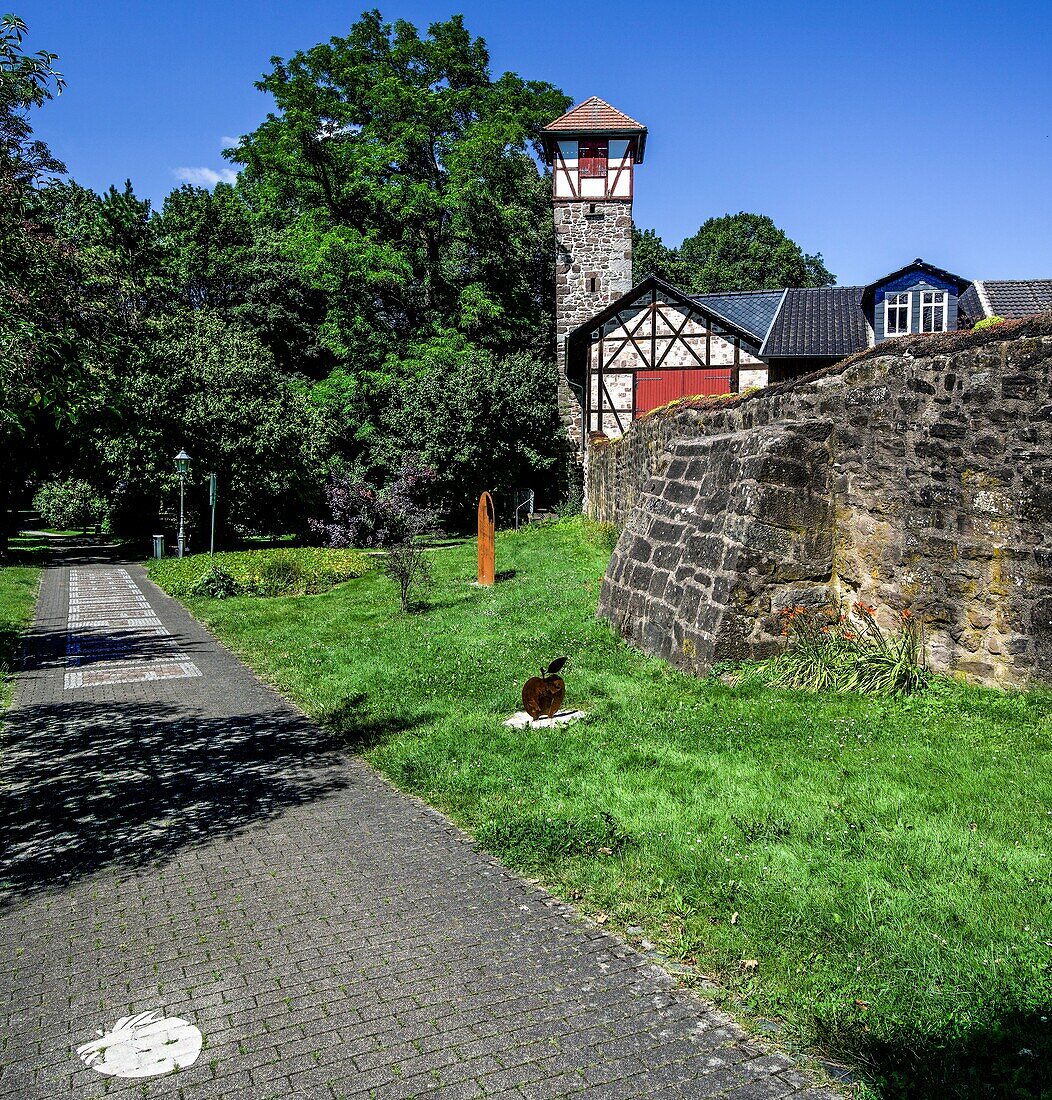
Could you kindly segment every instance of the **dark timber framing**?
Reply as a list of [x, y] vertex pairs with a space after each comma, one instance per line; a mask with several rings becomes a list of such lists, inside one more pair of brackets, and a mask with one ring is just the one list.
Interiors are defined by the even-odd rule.
[[[604, 415], [612, 414], [622, 434], [638, 412], [637, 375], [644, 371], [727, 370], [730, 376], [730, 392], [738, 392], [742, 349], [759, 360], [759, 347], [754, 337], [657, 278], [651, 276], [566, 336], [566, 371], [569, 384], [580, 394], [584, 411], [581, 444], [583, 449], [591, 432], [603, 430]], [[607, 374], [631, 375], [631, 407], [616, 407], [607, 385]], [[720, 337], [733, 347], [733, 363], [712, 364], [712, 336]], [[690, 361], [680, 365], [666, 362], [675, 347], [684, 348]], [[630, 345], [639, 361], [631, 366], [618, 363], [618, 357]], [[616, 335], [604, 331], [613, 320], [620, 326]], [[703, 327], [702, 332], [687, 332], [692, 321]], [[592, 379], [596, 380], [594, 408]], [[659, 321], [668, 330], [659, 332]]]

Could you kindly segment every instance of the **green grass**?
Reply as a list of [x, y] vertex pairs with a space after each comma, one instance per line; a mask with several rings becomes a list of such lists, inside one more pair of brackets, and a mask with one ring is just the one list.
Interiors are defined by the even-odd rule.
[[40, 566], [47, 554], [45, 540], [21, 536], [12, 539], [9, 548], [9, 563], [0, 566], [0, 712], [10, 704], [12, 686], [11, 672], [21, 637], [32, 618], [39, 581]]
[[[741, 1015], [781, 1020], [781, 1041], [815, 1048], [859, 1066], [870, 1088], [883, 1096], [1039, 1095], [1050, 1078], [1052, 977], [1052, 695], [1046, 692], [1004, 694], [938, 680], [934, 689], [905, 699], [813, 694], [692, 679], [629, 649], [593, 616], [608, 547], [579, 520], [499, 535], [497, 570], [508, 577], [489, 591], [474, 587], [474, 545], [435, 552], [435, 583], [426, 612], [400, 615], [393, 585], [377, 573], [313, 597], [191, 602], [194, 611], [260, 671], [403, 788], [442, 808], [497, 854], [631, 939], [648, 938], [663, 953], [716, 980], [729, 1007]], [[560, 731], [514, 732], [503, 727], [526, 676], [566, 653], [567, 703], [588, 710], [590, 718]]]

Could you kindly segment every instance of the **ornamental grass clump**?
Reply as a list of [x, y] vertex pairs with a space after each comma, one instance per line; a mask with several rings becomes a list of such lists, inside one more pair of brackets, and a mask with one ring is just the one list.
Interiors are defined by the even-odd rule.
[[846, 691], [882, 695], [905, 695], [921, 690], [928, 678], [924, 649], [923, 628], [909, 609], [902, 610], [898, 630], [882, 629], [875, 620], [875, 608], [862, 602], [855, 602], [849, 615], [836, 605], [814, 608], [798, 606], [784, 608], [780, 611], [785, 648], [780, 655], [755, 667], [755, 675], [773, 685], [807, 691]]

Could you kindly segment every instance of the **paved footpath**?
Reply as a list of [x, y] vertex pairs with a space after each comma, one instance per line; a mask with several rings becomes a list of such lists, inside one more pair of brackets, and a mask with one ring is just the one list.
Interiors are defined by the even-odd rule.
[[[537, 1098], [725, 1097], [737, 1100], [834, 1100], [784, 1057], [766, 1052], [724, 1016], [686, 992], [635, 951], [480, 852], [441, 815], [393, 789], [358, 759], [330, 751], [322, 734], [147, 580], [141, 567], [86, 560], [45, 571], [27, 667], [20, 677], [0, 757], [0, 1097], [25, 1099], [117, 1095], [189, 1098]], [[112, 1029], [119, 1018], [150, 1012], [187, 1021], [204, 1033], [198, 1060], [166, 1076], [135, 1079], [107, 1076], [77, 1056], [77, 1047]]]

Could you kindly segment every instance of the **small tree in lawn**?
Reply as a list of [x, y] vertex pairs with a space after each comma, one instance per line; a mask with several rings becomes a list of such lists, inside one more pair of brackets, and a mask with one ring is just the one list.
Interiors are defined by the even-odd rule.
[[401, 611], [407, 612], [417, 605], [413, 599], [413, 595], [429, 586], [432, 580], [432, 571], [431, 562], [420, 545], [411, 541], [392, 546], [386, 553], [384, 565], [385, 572], [397, 585], [399, 591]]
[[384, 564], [385, 572], [398, 586], [402, 611], [411, 610], [413, 593], [425, 587], [431, 581], [431, 565], [417, 539], [435, 528], [436, 515], [429, 498], [436, 484], [436, 473], [431, 467], [409, 464], [402, 467], [397, 476], [382, 490], [366, 482], [334, 477], [325, 491], [330, 518], [327, 522], [313, 521], [312, 527], [330, 546], [341, 547], [374, 546], [387, 548]]
[[384, 565], [385, 572], [398, 585], [401, 611], [409, 611], [414, 605], [413, 594], [429, 586], [432, 579], [431, 564], [417, 538], [434, 528], [435, 513], [425, 500], [436, 479], [435, 471], [427, 467], [405, 466], [395, 480], [381, 495], [383, 521], [383, 530], [389, 545]]

